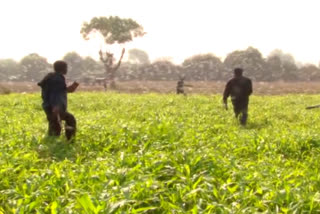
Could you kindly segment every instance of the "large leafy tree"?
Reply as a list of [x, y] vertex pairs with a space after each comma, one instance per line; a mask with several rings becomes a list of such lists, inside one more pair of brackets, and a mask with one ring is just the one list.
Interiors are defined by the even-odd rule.
[[75, 78], [79, 76], [83, 73], [83, 60], [81, 56], [78, 53], [74, 52], [68, 52], [62, 59], [68, 63], [68, 74], [71, 78]]
[[214, 80], [221, 79], [224, 68], [222, 63], [220, 59], [214, 55], [210, 53], [206, 53], [208, 54], [201, 54], [195, 55], [189, 58], [188, 58], [182, 63], [185, 74], [191, 77], [195, 80]]
[[21, 70], [22, 70], [20, 66], [17, 62], [12, 59], [0, 59], [0, 82], [2, 81], [15, 80], [19, 80], [21, 77]]
[[103, 70], [101, 69], [102, 67], [101, 63], [100, 63], [96, 61], [92, 58], [87, 56], [88, 57], [83, 58], [83, 63], [82, 67], [84, 72], [82, 75], [90, 75], [94, 73], [99, 73], [99, 71]]
[[[81, 29], [81, 33], [84, 39], [88, 40], [90, 37], [90, 35], [98, 33], [103, 37], [104, 43], [105, 45], [122, 44], [132, 41], [136, 37], [140, 37], [144, 35], [144, 31], [142, 26], [135, 21], [131, 19], [123, 19], [117, 16], [112, 16], [108, 17], [96, 17], [92, 18], [90, 22], [84, 22]], [[114, 62], [114, 54], [108, 51], [99, 50], [100, 60], [103, 62], [105, 70], [106, 80], [110, 81], [110, 85], [113, 89], [115, 86], [114, 78], [116, 72], [120, 66], [125, 51], [124, 47], [120, 58], [116, 64]]]
[[23, 74], [22, 79], [24, 80], [33, 81], [37, 81], [41, 79], [43, 75], [44, 75], [50, 71], [51, 69], [51, 65], [48, 63], [46, 58], [39, 55], [35, 53], [31, 53], [33, 54], [30, 54], [21, 59], [20, 64], [21, 65], [23, 70]]
[[267, 58], [267, 66], [270, 73], [272, 74], [273, 80], [277, 80], [281, 79], [287, 81], [292, 81], [297, 80], [298, 70], [294, 57], [291, 55], [283, 52], [282, 50], [276, 49], [276, 50], [272, 51]]
[[128, 60], [130, 63], [137, 64], [150, 64], [149, 56], [148, 55], [145, 51], [138, 49], [130, 49], [129, 51], [129, 55]]
[[159, 59], [151, 64], [151, 72], [148, 72], [148, 77], [149, 75], [150, 80], [176, 80], [178, 76], [178, 73], [177, 66], [174, 65], [170, 60], [164, 59]]
[[242, 67], [245, 71], [245, 75], [247, 75], [251, 78], [255, 80], [262, 81], [266, 81], [270, 80], [270, 74], [266, 73], [266, 63], [258, 49], [251, 47], [249, 47], [245, 50], [238, 50], [228, 54], [224, 61], [224, 64], [229, 72], [230, 77], [233, 73], [233, 69], [237, 67]]
[[320, 69], [316, 66], [312, 64], [307, 64], [300, 68], [299, 69], [299, 74], [298, 72], [299, 78], [299, 80], [308, 81], [319, 81], [320, 79]]

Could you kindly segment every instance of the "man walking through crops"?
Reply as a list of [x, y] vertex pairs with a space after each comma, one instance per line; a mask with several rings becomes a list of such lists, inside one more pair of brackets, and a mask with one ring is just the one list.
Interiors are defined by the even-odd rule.
[[242, 75], [244, 71], [240, 68], [235, 68], [234, 71], [234, 77], [227, 82], [223, 95], [223, 101], [226, 109], [228, 109], [227, 100], [228, 97], [231, 96], [231, 100], [233, 105], [234, 112], [237, 119], [239, 118], [241, 125], [246, 125], [248, 114], [248, 109], [249, 97], [252, 93], [252, 83], [250, 79]]
[[177, 94], [181, 94], [186, 95], [185, 91], [184, 90], [185, 85], [187, 87], [191, 87], [193, 86], [189, 84], [185, 84], [184, 81], [185, 77], [179, 76], [179, 81], [177, 83], [176, 92]]
[[66, 137], [69, 141], [75, 136], [76, 128], [76, 121], [74, 116], [67, 111], [67, 92], [74, 92], [79, 85], [76, 81], [71, 85], [67, 87], [64, 75], [68, 74], [67, 73], [67, 63], [63, 61], [57, 61], [53, 64], [54, 72], [47, 74], [38, 84], [42, 90], [42, 98], [43, 102], [42, 106], [46, 114], [49, 125], [48, 136], [60, 136], [62, 127], [61, 124], [61, 120], [65, 120], [65, 131]]
[[177, 82], [176, 93], [179, 94], [184, 94], [185, 96], [184, 89], [184, 79], [183, 78], [179, 78], [181, 79]]

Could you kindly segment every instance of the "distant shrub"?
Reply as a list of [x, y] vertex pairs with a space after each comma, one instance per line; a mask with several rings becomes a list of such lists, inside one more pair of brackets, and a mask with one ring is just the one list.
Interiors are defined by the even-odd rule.
[[11, 92], [11, 90], [1, 85], [0, 86], [0, 94], [10, 94]]

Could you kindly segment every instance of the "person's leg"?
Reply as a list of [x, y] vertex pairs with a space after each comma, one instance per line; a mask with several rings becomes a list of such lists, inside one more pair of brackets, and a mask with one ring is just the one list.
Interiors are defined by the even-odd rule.
[[49, 108], [45, 108], [44, 110], [46, 114], [48, 122], [48, 135], [51, 136], [60, 136], [61, 132], [61, 121], [59, 119], [58, 115], [54, 115], [52, 112], [52, 108], [48, 107]]
[[246, 107], [247, 108], [243, 108], [241, 111], [241, 116], [240, 121], [241, 125], [246, 125], [247, 120], [248, 116], [248, 108]]
[[184, 94], [184, 90], [180, 88], [177, 88], [177, 94]]
[[241, 113], [240, 124], [242, 125], [246, 125], [248, 116], [248, 100], [244, 100], [241, 104]]
[[65, 134], [67, 139], [69, 140], [73, 138], [74, 138], [76, 131], [76, 120], [74, 116], [70, 113], [68, 112], [64, 112], [62, 115], [62, 119], [65, 120], [66, 124], [65, 125]]
[[107, 81], [105, 80], [104, 79], [103, 84], [104, 90], [107, 91]]
[[53, 135], [50, 121], [51, 121], [51, 108], [44, 108], [44, 112], [45, 112], [48, 123], [48, 134], [49, 136]]
[[233, 108], [236, 119], [237, 117], [237, 120], [241, 111], [239, 110], [241, 110], [239, 104], [240, 103], [235, 100], [232, 100]]

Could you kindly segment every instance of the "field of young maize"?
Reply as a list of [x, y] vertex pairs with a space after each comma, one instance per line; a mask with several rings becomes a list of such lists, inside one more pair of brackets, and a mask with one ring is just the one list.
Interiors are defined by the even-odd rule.
[[304, 110], [307, 105], [320, 104], [320, 95], [252, 96], [249, 107], [249, 118], [247, 127], [241, 127], [234, 118], [231, 108], [227, 111], [222, 108], [220, 95], [205, 96], [201, 95], [182, 96], [163, 94], [154, 94], [134, 95], [111, 93], [94, 93], [82, 92], [69, 95], [69, 111], [77, 117], [78, 127], [77, 137], [75, 144], [68, 144], [64, 137], [50, 138], [46, 137], [47, 125], [46, 117], [41, 108], [40, 94], [12, 94], [0, 96], [0, 213], [118, 213], [320, 213], [320, 109]]

